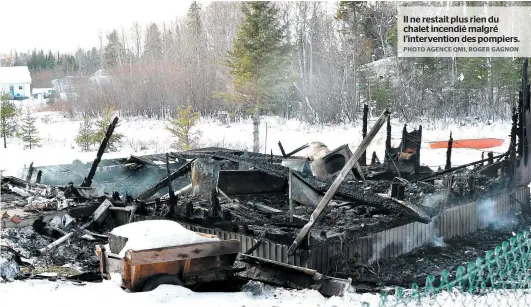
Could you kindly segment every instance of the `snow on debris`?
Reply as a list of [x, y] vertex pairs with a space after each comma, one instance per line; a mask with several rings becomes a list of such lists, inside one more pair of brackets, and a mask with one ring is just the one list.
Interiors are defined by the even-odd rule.
[[141, 250], [166, 247], [171, 246], [179, 246], [220, 240], [217, 238], [211, 238], [202, 236], [185, 228], [177, 222], [166, 220], [146, 220], [127, 224], [113, 229], [111, 233], [117, 236], [124, 237], [128, 239], [127, 243], [119, 253], [119, 257], [124, 257], [127, 250]]

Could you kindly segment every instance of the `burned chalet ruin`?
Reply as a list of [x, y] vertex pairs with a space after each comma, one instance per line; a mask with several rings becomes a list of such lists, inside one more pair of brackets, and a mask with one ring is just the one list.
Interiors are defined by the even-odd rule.
[[[41, 234], [59, 238], [68, 233], [68, 221], [56, 221], [61, 227], [49, 227], [61, 211], [77, 222], [76, 231], [101, 238], [101, 234], [118, 226], [135, 221], [153, 219], [171, 219], [196, 232], [214, 234], [223, 239], [238, 239], [241, 243], [241, 252], [275, 261], [313, 269], [325, 275], [346, 274], [356, 267], [367, 267], [384, 259], [392, 259], [426, 245], [439, 238], [449, 240], [499, 223], [509, 215], [530, 216], [529, 185], [531, 181], [529, 138], [531, 127], [530, 92], [526, 60], [522, 74], [522, 86], [517, 107], [513, 111], [510, 145], [508, 152], [496, 156], [489, 154], [475, 162], [459, 166], [452, 165], [452, 139], [449, 135], [445, 168], [435, 171], [422, 164], [422, 127], [403, 127], [400, 145], [395, 148], [391, 146], [391, 114], [385, 110], [371, 128], [367, 122], [368, 106], [364, 108], [363, 140], [353, 153], [347, 145], [329, 149], [325, 143], [295, 144], [278, 143], [282, 155], [264, 154], [221, 148], [205, 148], [187, 151], [144, 156], [132, 156], [126, 159], [102, 160], [104, 149], [118, 119], [111, 124], [94, 162], [42, 167], [29, 167], [24, 178], [2, 177], [2, 228], [12, 229], [32, 226]], [[387, 133], [384, 159], [380, 161], [375, 153], [365, 151], [377, 132], [385, 129]], [[41, 254], [60, 245], [61, 241], [55, 245], [39, 247]], [[103, 203], [107, 204], [105, 214], [94, 212]], [[95, 179], [102, 188], [92, 188]]]

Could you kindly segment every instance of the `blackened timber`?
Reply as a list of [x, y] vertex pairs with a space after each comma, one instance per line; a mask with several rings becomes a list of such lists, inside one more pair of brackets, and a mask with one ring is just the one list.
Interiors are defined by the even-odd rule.
[[415, 173], [417, 173], [420, 169], [420, 155], [422, 140], [422, 125], [419, 125], [418, 133], [419, 137], [419, 138], [416, 149], [416, 154], [415, 169]]
[[450, 133], [450, 137], [448, 143], [447, 149], [446, 158], [445, 170], [447, 170], [451, 169], [451, 162], [452, 146], [453, 142], [452, 133]]
[[360, 145], [349, 160], [345, 164], [343, 168], [338, 175], [312, 214], [310, 220], [299, 233], [288, 251], [288, 255], [293, 255], [300, 244], [301, 244], [311, 228], [335, 194], [343, 180], [350, 171], [361, 155], [366, 149], [370, 143], [374, 138], [389, 116], [391, 114], [386, 110], [381, 115], [366, 137], [363, 140]]
[[309, 144], [305, 144], [297, 148], [289, 153], [286, 154], [286, 157], [289, 157], [295, 154], [300, 151], [309, 147]]
[[[441, 171], [426, 177], [419, 179], [411, 181], [413, 183], [419, 181], [423, 181], [434, 178], [460, 169], [466, 168], [466, 167], [478, 164], [491, 160], [491, 158], [487, 158], [488, 159], [484, 159], [477, 161], [469, 163], [456, 167], [451, 168], [447, 170]], [[503, 157], [507, 155], [507, 153], [505, 153], [494, 157], [492, 157], [492, 159]]]
[[246, 255], [250, 255], [260, 246], [263, 241], [262, 240], [258, 240], [252, 247], [245, 252]]
[[26, 179], [26, 180], [29, 184], [31, 181], [31, 180], [33, 173], [34, 170], [33, 163], [32, 161], [29, 167], [28, 172]]
[[[390, 115], [387, 119], [386, 134], [386, 142], [385, 146], [386, 146], [385, 150], [384, 161], [388, 161], [390, 160], [389, 158], [391, 151], [391, 130]], [[373, 153], [373, 159], [375, 155]]]
[[[173, 217], [175, 212], [175, 206], [177, 205], [177, 201], [175, 193], [174, 193], [172, 188], [171, 181], [168, 181], [168, 193], [170, 202], [169, 203], [170, 208], [169, 215], [171, 217]], [[167, 178], [171, 175], [169, 163], [169, 155], [170, 154], [166, 153], [166, 162]]]
[[219, 204], [219, 200], [217, 196], [217, 189], [219, 177], [219, 171], [220, 167], [218, 163], [214, 161], [213, 164], [213, 170], [211, 184], [211, 211], [210, 213], [212, 217], [216, 217], [220, 215], [221, 208]]
[[169, 175], [162, 179], [156, 184], [150, 187], [140, 194], [137, 198], [137, 199], [141, 200], [145, 200], [154, 195], [158, 191], [166, 186], [174, 180], [179, 177], [189, 172], [190, 172], [192, 162], [196, 159], [192, 159], [192, 160], [188, 162], [180, 168]]
[[42, 170], [39, 170], [37, 174], [36, 183], [40, 183], [42, 178]]
[[101, 160], [101, 158], [106, 148], [114, 130], [118, 122], [118, 117], [115, 117], [113, 121], [109, 126], [106, 132], [105, 136], [100, 145], [99, 149], [97, 153], [97, 156], [92, 165], [88, 175], [84, 180], [82, 184], [81, 183], [81, 187], [90, 187], [97, 168]]
[[281, 142], [279, 140], [278, 145], [279, 147], [282, 155], [285, 159], [286, 158], [286, 154]]

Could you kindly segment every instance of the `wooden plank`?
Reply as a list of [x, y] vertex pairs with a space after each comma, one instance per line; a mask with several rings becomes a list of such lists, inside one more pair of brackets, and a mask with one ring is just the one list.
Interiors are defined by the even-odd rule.
[[183, 274], [186, 275], [190, 270], [191, 259], [186, 259], [184, 265]]
[[166, 262], [179, 260], [199, 258], [204, 257], [215, 256], [240, 252], [240, 242], [236, 240], [228, 240], [226, 241], [217, 241], [202, 243], [180, 246], [137, 251], [127, 251], [126, 256], [130, 261], [132, 265], [137, 265], [153, 263]]
[[385, 122], [390, 113], [386, 110], [382, 114], [377, 121], [368, 134], [363, 140], [350, 159], [345, 164], [343, 168], [333, 182], [329, 189], [325, 194], [312, 214], [310, 220], [301, 230], [290, 247], [288, 252], [291, 256], [306, 237], [309, 231], [322, 212], [332, 199], [340, 185], [346, 176], [351, 170], [355, 163], [356, 163]]

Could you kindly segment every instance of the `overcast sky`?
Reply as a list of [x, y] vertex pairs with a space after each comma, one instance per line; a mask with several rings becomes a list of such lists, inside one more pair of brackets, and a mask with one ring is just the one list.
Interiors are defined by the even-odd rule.
[[[74, 52], [78, 47], [87, 48], [99, 45], [98, 32], [102, 31], [107, 33], [116, 28], [130, 28], [133, 22], [137, 21], [144, 25], [150, 22], [162, 23], [174, 21], [176, 17], [185, 15], [191, 2], [179, 0], [93, 0], [17, 0], [11, 2], [9, 12], [4, 10], [0, 17], [0, 53], [8, 53], [12, 50], [23, 52], [34, 48], [48, 50], [58, 50], [64, 52]], [[198, 1], [205, 6], [211, 1]], [[7, 8], [4, 3], [3, 8]]]

